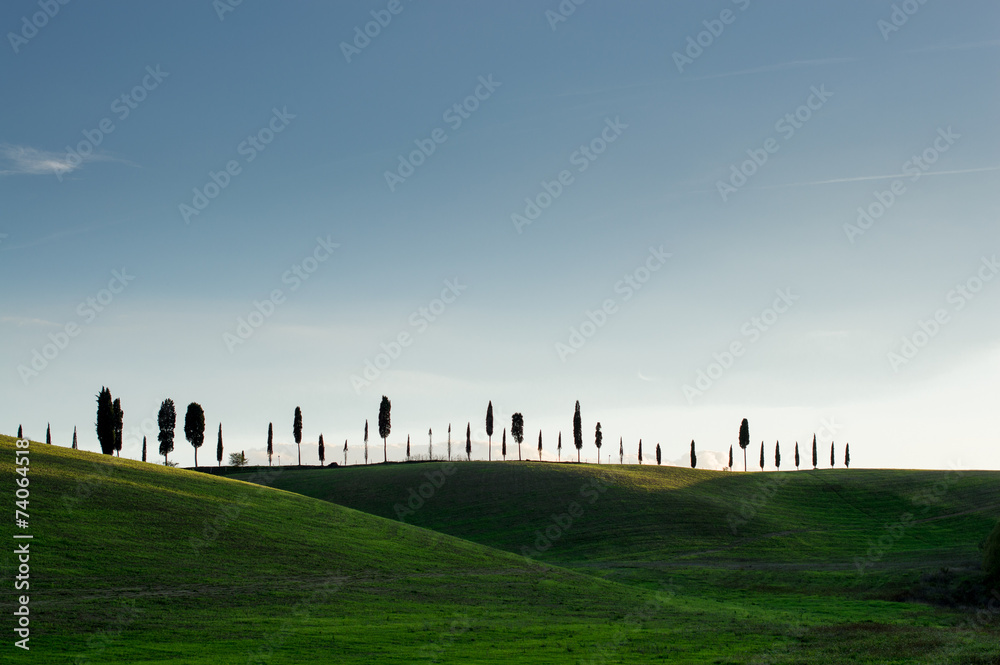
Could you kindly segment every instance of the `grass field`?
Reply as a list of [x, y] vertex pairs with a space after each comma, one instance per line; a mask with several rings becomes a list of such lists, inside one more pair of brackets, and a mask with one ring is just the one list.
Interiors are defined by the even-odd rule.
[[[671, 469], [501, 463], [390, 465], [343, 469], [281, 470], [265, 486], [41, 444], [31, 444], [31, 653], [5, 646], [0, 661], [50, 663], [387, 663], [440, 662], [491, 663], [908, 663], [998, 663], [998, 621], [968, 626], [969, 610], [898, 601], [911, 576], [947, 565], [971, 571], [982, 539], [998, 515], [997, 473], [967, 474], [949, 480], [925, 513], [911, 499], [946, 476], [913, 472], [800, 473], [780, 485], [734, 535], [727, 519], [759, 479], [729, 474]], [[860, 576], [851, 563], [866, 539], [905, 510], [921, 513], [883, 557]], [[0, 466], [13, 513], [14, 439], [0, 436]], [[521, 554], [552, 523], [566, 526], [544, 551]], [[0, 558], [7, 589], [6, 608], [14, 608], [12, 546]], [[430, 486], [433, 491], [401, 524], [394, 509]], [[573, 509], [572, 525], [558, 516]]]

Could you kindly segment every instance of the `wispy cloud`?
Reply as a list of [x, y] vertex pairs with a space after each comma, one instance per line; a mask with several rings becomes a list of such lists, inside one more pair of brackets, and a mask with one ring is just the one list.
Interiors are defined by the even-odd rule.
[[[913, 174], [896, 173], [898, 174], [862, 176], [809, 181], [760, 186], [758, 189], [767, 189], [831, 184], [851, 182], [868, 181], [903, 178], [911, 178]], [[996, 171], [1000, 170], [1000, 166], [953, 170], [921, 172], [920, 177], [943, 175], [949, 175]]]
[[904, 51], [904, 53], [922, 53], [952, 51], [969, 50], [985, 48], [994, 48], [1000, 46], [1000, 40], [991, 40], [987, 41], [972, 42], [957, 44], [940, 44], [917, 48]]
[[79, 159], [72, 159], [68, 153], [59, 153], [41, 150], [25, 146], [18, 146], [7, 144], [0, 144], [0, 175], [4, 176], [17, 175], [55, 175], [61, 177], [81, 168], [85, 162], [102, 161], [123, 161], [107, 155], [93, 153], [85, 157], [81, 155]]
[[836, 57], [831, 58], [804, 60], [797, 60], [740, 70], [694, 77], [684, 77], [683, 80], [693, 81], [714, 79], [730, 77], [765, 73], [806, 67], [821, 66], [856, 62], [860, 58], [850, 57]]
[[26, 326], [58, 327], [58, 324], [42, 319], [14, 316], [5, 316], [0, 318], [0, 323], [14, 324], [19, 327]]

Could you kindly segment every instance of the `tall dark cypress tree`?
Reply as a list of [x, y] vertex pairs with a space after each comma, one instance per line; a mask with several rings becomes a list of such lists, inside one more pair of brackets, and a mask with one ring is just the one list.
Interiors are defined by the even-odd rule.
[[818, 456], [817, 439], [815, 433], [812, 444], [812, 461], [813, 467], [815, 470], [818, 466]]
[[221, 462], [223, 459], [223, 449], [224, 451], [222, 426], [220, 422], [218, 430], [217, 443], [217, 463], [220, 468], [221, 466]]
[[432, 430], [430, 427], [428, 431], [429, 439], [429, 455], [428, 459], [433, 462], [433, 441]]
[[450, 463], [452, 453], [451, 430], [451, 425], [449, 422], [447, 433], [447, 448], [448, 460]]
[[369, 432], [368, 420], [366, 419], [365, 423], [364, 432], [364, 457], [365, 463], [367, 466], [369, 456], [368, 452]]
[[624, 450], [623, 449], [623, 437], [620, 437], [620, 447], [619, 451], [620, 461], [620, 465], [624, 464], [623, 463]]
[[147, 461], [147, 437], [145, 436], [143, 437], [142, 456], [142, 461], [145, 462]]
[[661, 465], [661, 447], [659, 443], [656, 446], [655, 452], [655, 456], [657, 465]]
[[407, 437], [406, 454], [406, 460], [409, 461], [411, 456], [410, 438], [409, 434]]
[[562, 447], [561, 442], [561, 430], [558, 435], [557, 446], [557, 461], [561, 462], [561, 451]]
[[159, 431], [158, 435], [159, 447], [159, 454], [165, 457], [165, 465], [168, 461], [168, 454], [174, 450], [174, 436], [176, 424], [176, 413], [174, 403], [172, 399], [167, 398], [161, 404], [158, 414], [158, 423]]
[[[115, 434], [113, 400], [109, 389], [103, 386], [97, 398], [98, 406], [97, 410], [96, 429], [97, 436], [101, 447], [102, 454], [109, 455], [113, 455], [115, 450]], [[21, 431], [19, 426], [19, 438], [21, 438]]]
[[47, 422], [46, 439], [46, 444], [51, 445], [52, 445], [51, 427], [49, 422], [48, 424]]
[[346, 468], [347, 464], [348, 444], [348, 440], [346, 439], [345, 438], [344, 451], [344, 465]]
[[845, 445], [845, 467], [849, 468], [850, 464], [850, 456], [849, 443]]
[[638, 462], [641, 466], [643, 457], [642, 456], [642, 441], [640, 438], [638, 445]]
[[124, 413], [122, 409], [120, 399], [116, 398], [113, 403], [114, 425], [114, 437], [116, 454], [120, 457], [120, 451], [122, 450], [123, 442], [123, 419]]
[[574, 437], [574, 445], [578, 452], [578, 464], [580, 461], [580, 452], [582, 449], [583, 442], [582, 435], [582, 422], [580, 410], [580, 405], [579, 401], [576, 401], [573, 419]]
[[690, 446], [690, 456], [691, 468], [696, 468], [697, 463], [697, 459], [695, 447], [695, 442], [696, 441], [692, 440]]
[[321, 467], [325, 465], [325, 445], [323, 435], [321, 432], [318, 439], [318, 455]]
[[835, 444], [831, 441], [831, 445], [830, 458], [831, 468], [834, 468], [836, 466], [835, 457]]
[[72, 443], [72, 449], [78, 449], [78, 445], [77, 430], [76, 426], [74, 426], [73, 438]]
[[378, 424], [380, 438], [383, 438], [384, 448], [384, 462], [387, 462], [387, 438], [391, 432], [391, 402], [384, 394], [380, 402]]
[[538, 442], [538, 449], [539, 461], [541, 461], [543, 448], [542, 445], [542, 432], [540, 429], [539, 433]]
[[750, 443], [749, 428], [748, 420], [745, 417], [742, 421], [739, 433], [739, 441], [738, 441], [740, 448], [744, 451], [745, 473], [747, 470], [747, 455], [746, 451]]
[[601, 430], [601, 425], [599, 421], [596, 425], [595, 434], [595, 445], [597, 449], [598, 453], [598, 464], [600, 464], [600, 453], [602, 445], [603, 436]]
[[524, 424], [523, 415], [519, 412], [512, 415], [512, 424], [511, 431], [512, 437], [518, 445], [518, 456], [519, 462], [522, 458], [521, 453], [521, 444], [524, 438]]
[[488, 461], [491, 461], [491, 439], [494, 428], [494, 423], [492, 402], [489, 401], [486, 417], [486, 430], [488, 437]]
[[733, 467], [733, 461], [734, 463], [733, 454], [733, 447], [731, 444], [729, 451], [728, 469], [731, 471]]
[[506, 439], [506, 427], [503, 431], [502, 442], [502, 457], [505, 462], [507, 452]]
[[780, 443], [776, 440], [775, 455], [775, 465], [776, 469], [780, 469], [781, 458], [780, 449]]
[[[18, 440], [23, 440], [23, 429], [21, 425], [19, 425], [18, 430], [17, 436]], [[102, 391], [104, 390], [106, 389], [102, 389]], [[99, 403], [100, 405], [100, 401], [99, 399]], [[99, 412], [97, 413], [100, 413], [100, 409]]]
[[764, 469], [765, 464], [764, 449], [764, 443], [762, 440], [760, 451], [760, 458], [759, 462], [761, 470], [763, 471]]
[[205, 428], [205, 416], [204, 411], [200, 404], [196, 403], [190, 403], [187, 409], [185, 417], [184, 430], [185, 437], [194, 449], [195, 469], [199, 468], [197, 459], [198, 449], [204, 444]]
[[266, 451], [267, 453], [269, 466], [273, 465], [272, 464], [273, 450], [273, 423], [269, 423], [267, 439], [267, 446]]
[[471, 461], [472, 444], [471, 443], [471, 423], [467, 423], [467, 434], [466, 447], [467, 461]]
[[797, 441], [795, 447], [794, 459], [796, 470], [798, 470], [800, 466], [800, 461], [799, 446]]
[[294, 411], [293, 426], [293, 433], [294, 439], [297, 445], [298, 453], [298, 465], [301, 466], [301, 452], [302, 430], [303, 425], [302, 420], [302, 413], [300, 407], [297, 406]]

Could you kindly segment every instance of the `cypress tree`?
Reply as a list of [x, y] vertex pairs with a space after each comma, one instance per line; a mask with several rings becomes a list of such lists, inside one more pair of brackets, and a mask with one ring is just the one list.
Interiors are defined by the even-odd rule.
[[345, 439], [344, 450], [344, 465], [346, 468], [347, 464], [348, 442], [348, 441], [349, 440]]
[[507, 452], [506, 439], [506, 427], [503, 431], [502, 442], [502, 455], [505, 462]]
[[302, 413], [300, 407], [295, 408], [293, 423], [293, 434], [298, 450], [298, 465], [301, 466], [301, 451], [302, 429], [303, 424], [302, 421]]
[[742, 421], [739, 433], [739, 440], [738, 442], [741, 449], [743, 448], [745, 465], [745, 473], [747, 470], [747, 465], [746, 450], [750, 443], [748, 419], [744, 418]]
[[697, 463], [697, 459], [695, 447], [695, 442], [696, 441], [692, 440], [690, 446], [690, 455], [691, 467], [692, 469], [696, 468]]
[[795, 446], [795, 450], [794, 459], [796, 470], [798, 470], [800, 465], [800, 461], [799, 446], [796, 440]]
[[831, 468], [834, 468], [836, 463], [835, 462], [835, 446], [834, 442], [831, 442], [831, 447], [830, 458]]
[[218, 429], [217, 446], [217, 462], [219, 467], [221, 467], [221, 462], [223, 458], [223, 440], [222, 427], [221, 422]]
[[729, 458], [728, 467], [730, 471], [732, 470], [733, 466], [733, 447], [731, 444], [729, 451]]
[[[101, 447], [102, 454], [113, 455], [115, 448], [113, 400], [109, 389], [103, 386], [97, 398], [98, 406], [97, 410], [96, 429], [97, 436]], [[19, 426], [18, 437], [22, 439], [21, 429]]]
[[74, 425], [74, 430], [72, 444], [72, 449], [78, 449], [77, 429]]
[[159, 447], [159, 454], [165, 457], [165, 465], [168, 461], [168, 454], [174, 450], [174, 435], [176, 424], [176, 413], [174, 403], [171, 399], [167, 398], [161, 404], [158, 414], [158, 423], [159, 431], [158, 435]]
[[538, 449], [539, 461], [541, 461], [542, 457], [542, 432], [540, 429], [539, 433], [538, 442]]
[[[23, 440], [23, 429], [21, 425], [19, 425], [18, 430], [17, 437], [19, 440]], [[103, 389], [102, 387], [102, 391], [106, 389]], [[100, 414], [100, 409], [98, 413]], [[97, 417], [100, 418], [100, 415]], [[99, 399], [99, 403], [100, 405], [100, 401]]]
[[432, 430], [430, 427], [428, 431], [429, 439], [429, 460], [433, 461], [433, 445]]
[[760, 458], [759, 462], [761, 470], [763, 471], [764, 469], [765, 464], [764, 451], [764, 443], [762, 440], [760, 451]]
[[391, 403], [387, 397], [383, 395], [380, 403], [378, 424], [380, 437], [383, 438], [384, 448], [384, 462], [387, 462], [387, 438], [391, 432]]
[[661, 465], [661, 448], [659, 442], [656, 446], [655, 453], [656, 461], [657, 465]]
[[451, 425], [449, 422], [447, 433], [447, 439], [448, 461], [452, 460], [451, 459], [452, 452], [451, 443]]
[[146, 462], [147, 460], [147, 437], [145, 436], [143, 437], [142, 458], [142, 462]]
[[367, 466], [369, 455], [368, 456], [369, 427], [367, 418], [365, 422], [364, 433], [364, 457], [365, 463]]
[[406, 460], [409, 461], [411, 456], [410, 440], [410, 436], [408, 434], [407, 438], [406, 453]]
[[814, 434], [812, 446], [812, 461], [813, 467], [815, 470], [818, 466], [818, 452], [816, 435]]
[[512, 437], [518, 445], [518, 456], [519, 462], [522, 458], [521, 453], [521, 444], [524, 438], [524, 424], [523, 415], [519, 412], [512, 415], [512, 426], [511, 431]]
[[489, 400], [486, 416], [486, 430], [488, 437], [488, 461], [491, 461], [491, 452], [492, 448], [491, 443], [491, 439], [494, 428], [494, 423], [492, 402]]
[[642, 441], [640, 438], [638, 446], [638, 462], [640, 466], [642, 463]]
[[122, 409], [120, 399], [116, 398], [113, 403], [114, 425], [114, 438], [116, 455], [120, 457], [120, 451], [122, 450], [123, 442], [123, 419], [124, 413]]
[[598, 464], [600, 464], [600, 452], [602, 445], [602, 441], [603, 437], [602, 435], [600, 422], [596, 423], [595, 438], [595, 445], [597, 449], [598, 453]]
[[850, 458], [849, 443], [845, 445], [845, 467], [849, 468], [850, 462]]
[[318, 439], [318, 454], [320, 465], [321, 467], [325, 465], [325, 445], [323, 435], [321, 432]]
[[579, 401], [576, 401], [573, 421], [574, 445], [578, 452], [578, 464], [580, 461], [580, 452], [582, 449], [583, 442], [582, 435], [582, 422]]
[[205, 426], [205, 416], [204, 411], [200, 404], [192, 402], [188, 406], [185, 417], [184, 432], [186, 438], [194, 449], [195, 469], [199, 468], [197, 459], [198, 449], [204, 444]]
[[52, 444], [51, 429], [50, 423], [47, 423], [46, 438], [46, 444], [50, 445]]
[[780, 451], [780, 445], [778, 441], [776, 441], [775, 454], [775, 465], [776, 469], [780, 469], [781, 458]]
[[467, 434], [466, 447], [467, 461], [471, 461], [472, 444], [471, 443], [471, 423], [467, 423]]
[[561, 430], [558, 435], [557, 446], [557, 459], [560, 463], [561, 461]]
[[623, 458], [624, 454], [623, 447], [623, 437], [620, 437], [620, 447], [619, 451], [620, 461], [620, 465], [624, 464], [623, 463]]
[[273, 423], [269, 423], [267, 439], [267, 446], [266, 451], [268, 459], [269, 466], [273, 465], [272, 464], [273, 450]]

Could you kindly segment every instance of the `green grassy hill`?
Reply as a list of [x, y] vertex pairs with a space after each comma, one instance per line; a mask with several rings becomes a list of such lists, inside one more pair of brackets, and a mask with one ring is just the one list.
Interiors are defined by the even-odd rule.
[[[516, 550], [521, 530], [504, 535], [532, 497], [547, 496], [554, 503], [537, 515], [558, 510], [557, 488], [578, 495], [583, 485], [613, 470], [566, 466], [536, 472], [511, 465], [461, 465], [408, 520], [449, 520], [435, 515], [435, 501], [442, 501], [467, 534], [464, 540], [300, 495], [225, 478], [40, 444], [31, 444], [31, 660], [48, 663], [376, 663], [448, 662], [483, 663], [672, 662], [676, 663], [909, 662], [996, 662], [996, 629], [955, 628], [965, 613], [883, 600], [802, 596], [790, 602], [787, 594], [718, 589], [685, 569], [647, 569], [645, 577], [615, 573], [622, 561], [651, 562], [610, 541], [606, 521], [603, 540], [586, 520], [611, 520], [609, 507], [626, 498], [614, 520], [633, 543], [648, 540], [647, 553], [662, 549], [664, 534], [642, 537], [638, 506], [629, 507], [628, 497], [662, 495], [657, 470], [616, 470], [632, 479], [603, 492], [541, 558], [604, 565], [611, 580], [532, 562], [521, 556], [470, 541], [494, 539], [507, 550]], [[398, 465], [375, 468], [284, 471], [270, 481], [277, 487], [308, 483], [346, 487], [349, 478], [391, 509], [426, 472], [434, 465]], [[0, 436], [0, 470], [13, 513], [13, 439]], [[0, 558], [5, 580], [5, 615], [12, 626], [14, 557], [9, 546]], [[25, 656], [8, 644], [0, 661], [21, 662]], [[675, 492], [702, 485], [677, 476]], [[695, 524], [687, 528], [693, 545], [699, 543]]]

